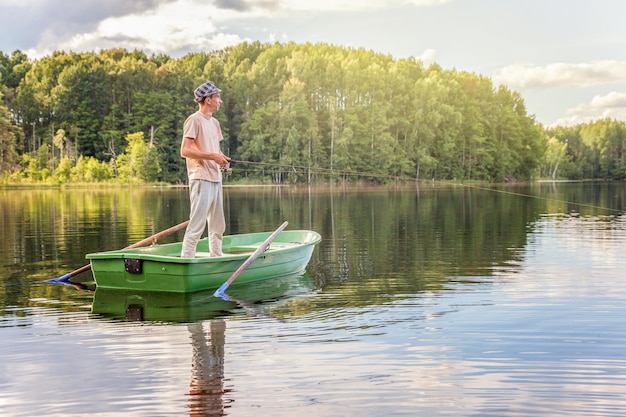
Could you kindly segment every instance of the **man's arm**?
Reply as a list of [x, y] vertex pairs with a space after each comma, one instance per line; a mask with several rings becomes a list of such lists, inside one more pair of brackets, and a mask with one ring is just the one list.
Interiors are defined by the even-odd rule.
[[187, 137], [185, 137], [182, 144], [181, 149], [181, 156], [185, 158], [195, 159], [200, 160], [212, 160], [217, 163], [221, 167], [227, 167], [229, 162], [229, 158], [222, 153], [211, 153], [202, 151], [197, 147], [195, 139]]

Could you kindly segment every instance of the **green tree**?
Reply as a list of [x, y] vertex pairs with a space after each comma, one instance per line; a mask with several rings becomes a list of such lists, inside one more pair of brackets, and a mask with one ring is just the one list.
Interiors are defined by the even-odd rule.
[[91, 156], [87, 157], [80, 156], [77, 161], [74, 167], [71, 168], [71, 181], [76, 182], [102, 182], [111, 179], [113, 176], [112, 168], [109, 164], [99, 161], [94, 157]]
[[18, 49], [16, 50], [9, 56], [0, 51], [0, 81], [7, 87], [9, 94], [9, 101], [11, 101], [14, 93], [21, 81], [30, 70], [32, 68], [32, 64], [25, 53]]
[[66, 148], [67, 142], [67, 140], [65, 130], [61, 129], [58, 129], [54, 137], [53, 138], [53, 145], [57, 148], [59, 149], [60, 155], [60, 159], [64, 159], [64, 152]]
[[146, 143], [143, 132], [137, 132], [126, 135], [126, 139], [128, 143], [125, 153], [119, 156], [117, 163], [118, 167], [118, 178], [123, 181], [131, 181], [135, 180], [144, 181], [156, 181], [161, 169], [159, 163], [158, 154], [155, 147]]
[[61, 127], [66, 129], [71, 126], [78, 129], [79, 134], [75, 139], [75, 143], [80, 154], [84, 156], [93, 156], [102, 160], [106, 151], [106, 144], [101, 140], [100, 133], [104, 121], [112, 102], [112, 93], [110, 87], [110, 78], [103, 64], [96, 56], [85, 54], [80, 60], [64, 68], [58, 78], [58, 83], [52, 90], [51, 94], [53, 98], [56, 117]]
[[580, 135], [582, 142], [587, 148], [588, 159], [591, 166], [591, 173], [594, 178], [600, 178], [621, 179], [626, 176], [626, 166], [625, 162], [626, 152], [626, 130], [623, 122], [618, 122], [611, 119], [602, 119], [582, 126], [580, 131]]
[[559, 178], [559, 167], [568, 160], [567, 147], [567, 142], [561, 142], [555, 137], [549, 137], [545, 154], [545, 160], [541, 176], [548, 177], [554, 180], [555, 179]]
[[4, 103], [2, 94], [0, 91], [0, 176], [5, 176], [11, 173], [18, 168], [17, 162], [18, 158], [17, 147], [18, 139], [20, 136], [20, 132], [18, 128], [11, 123], [9, 110]]
[[60, 184], [64, 184], [70, 182], [71, 178], [72, 170], [72, 163], [68, 157], [65, 156], [61, 158], [59, 163], [53, 174], [53, 179]]

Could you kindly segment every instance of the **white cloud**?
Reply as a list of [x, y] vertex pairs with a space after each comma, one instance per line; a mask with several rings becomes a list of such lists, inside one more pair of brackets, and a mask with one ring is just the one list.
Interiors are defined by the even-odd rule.
[[567, 116], [559, 119], [552, 126], [560, 125], [561, 126], [572, 126], [583, 123], [588, 123], [598, 119], [609, 118], [620, 120], [626, 120], [626, 93], [612, 92], [603, 96], [596, 95], [589, 103], [579, 105], [567, 111]]
[[2, 6], [7, 7], [11, 6], [15, 6], [26, 9], [31, 8], [41, 7], [43, 5], [48, 1], [46, 0], [32, 0], [28, 2], [23, 0], [2, 0]]
[[446, 4], [453, 0], [317, 0], [313, 1], [297, 0], [284, 0], [281, 3], [284, 8], [296, 11], [354, 11], [373, 10], [407, 5], [420, 6], [430, 6]]
[[426, 49], [422, 54], [416, 57], [419, 60], [423, 63], [425, 67], [426, 67], [436, 62], [437, 57], [437, 53], [436, 50], [432, 49]]
[[[165, 53], [178, 50], [193, 50], [202, 51], [218, 49], [237, 44], [245, 40], [236, 35], [223, 33], [218, 26], [231, 19], [242, 17], [242, 13], [232, 9], [220, 9], [211, 4], [199, 3], [193, 0], [183, 0], [173, 3], [167, 3], [152, 11], [142, 14], [130, 14], [119, 17], [110, 17], [100, 22], [94, 32], [76, 34], [70, 39], [60, 44], [56, 49], [81, 51], [105, 49], [115, 47], [121, 47], [129, 49], [139, 49], [148, 52]], [[247, 11], [243, 14], [256, 15], [265, 12], [261, 11], [252, 12]]]
[[[57, 50], [79, 51], [97, 51], [110, 48], [138, 49], [150, 53], [164, 53], [174, 56], [193, 51], [210, 51], [235, 45], [244, 41], [229, 25], [241, 25], [244, 20], [253, 21], [260, 18], [289, 18], [290, 14], [340, 11], [347, 12], [382, 10], [390, 7], [407, 5], [420, 6], [433, 6], [447, 3], [453, 0], [322, 0], [314, 1], [292, 0], [222, 0], [216, 1], [194, 0], [171, 0], [159, 2], [154, 1], [142, 11], [130, 7], [126, 10], [116, 9], [117, 13], [87, 27], [82, 27], [82, 31], [65, 38], [66, 33], [57, 29], [47, 29], [42, 33], [38, 46], [27, 50], [28, 57], [38, 59]], [[282, 40], [288, 39], [287, 34], [282, 34]], [[278, 38], [276, 34], [272, 34], [270, 40]], [[45, 3], [49, 0], [33, 0]]]
[[569, 87], [582, 88], [608, 84], [626, 82], [626, 62], [611, 60], [604, 60], [595, 62], [578, 64], [556, 63], [544, 66], [514, 65], [507, 66], [496, 71], [492, 76], [493, 81], [498, 84], [505, 84], [511, 88], [524, 90], [533, 89], [542, 89], [560, 87]]

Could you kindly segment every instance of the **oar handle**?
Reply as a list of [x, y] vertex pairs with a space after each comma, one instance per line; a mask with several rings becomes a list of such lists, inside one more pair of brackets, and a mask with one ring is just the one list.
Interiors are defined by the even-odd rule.
[[265, 252], [271, 243], [278, 235], [288, 224], [286, 220], [282, 225], [267, 238], [248, 258], [232, 275], [226, 282], [229, 285], [259, 256], [264, 252]]
[[146, 246], [152, 244], [156, 244], [157, 240], [161, 238], [171, 234], [185, 227], [189, 224], [189, 220], [186, 221], [175, 226], [169, 228], [142, 240], [124, 248], [124, 249], [128, 249]]

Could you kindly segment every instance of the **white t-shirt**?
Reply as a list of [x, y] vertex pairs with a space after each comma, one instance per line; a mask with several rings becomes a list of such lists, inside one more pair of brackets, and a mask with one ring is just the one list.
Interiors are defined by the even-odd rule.
[[[183, 130], [183, 138], [190, 138], [194, 139], [199, 150], [211, 153], [220, 153], [220, 142], [223, 138], [220, 125], [218, 120], [212, 117], [208, 117], [199, 111], [191, 115], [185, 120]], [[201, 160], [190, 158], [186, 158], [187, 171], [189, 180], [199, 179], [214, 182], [222, 182], [222, 174], [219, 166], [215, 161], [209, 160]]]

